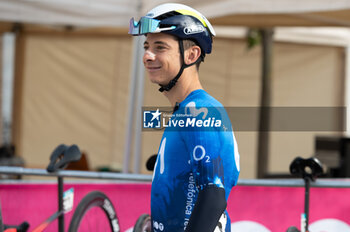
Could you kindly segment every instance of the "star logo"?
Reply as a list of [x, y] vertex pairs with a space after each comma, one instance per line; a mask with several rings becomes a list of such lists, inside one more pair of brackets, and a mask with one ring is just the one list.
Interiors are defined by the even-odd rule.
[[159, 120], [159, 116], [162, 114], [159, 112], [159, 109], [155, 110], [157, 111], [151, 113], [153, 116], [151, 120], [152, 121], [155, 119]]

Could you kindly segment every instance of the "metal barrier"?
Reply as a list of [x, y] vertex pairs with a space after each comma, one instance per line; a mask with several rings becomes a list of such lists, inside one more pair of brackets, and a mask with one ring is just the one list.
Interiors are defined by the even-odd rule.
[[54, 173], [50, 173], [43, 169], [34, 169], [18, 167], [12, 167], [2, 166], [0, 169], [0, 174], [22, 175], [26, 175], [56, 177], [70, 177], [74, 178], [97, 179], [108, 179], [130, 181], [152, 181], [152, 175], [130, 174], [119, 173], [105, 172], [81, 171], [60, 170]]
[[[151, 182], [152, 178], [152, 175], [138, 174], [129, 174], [121, 173], [105, 172], [83, 171], [77, 171], [63, 170], [53, 173], [49, 173], [43, 169], [34, 169], [18, 167], [14, 167], [0, 166], [0, 174], [23, 175], [43, 176], [54, 177], [60, 176], [61, 177], [81, 178], [88, 179], [96, 179], [113, 180], [132, 181]], [[301, 179], [238, 179], [238, 185], [243, 186], [255, 186], [288, 187], [304, 187], [304, 181]], [[314, 182], [311, 183], [311, 187], [350, 188], [350, 179], [323, 179], [321, 178]]]
[[[243, 179], [238, 181], [238, 185], [245, 186], [260, 186], [281, 187], [305, 187], [305, 183], [304, 180], [300, 179]], [[313, 182], [312, 182], [310, 186], [312, 187], [329, 188], [350, 188], [350, 179], [324, 179], [320, 178]]]

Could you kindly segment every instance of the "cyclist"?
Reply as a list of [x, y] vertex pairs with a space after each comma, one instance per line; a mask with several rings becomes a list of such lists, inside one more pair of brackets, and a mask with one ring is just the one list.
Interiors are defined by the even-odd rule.
[[129, 34], [136, 35], [145, 35], [143, 62], [148, 74], [149, 79], [160, 86], [159, 90], [167, 97], [174, 109], [173, 115], [163, 134], [154, 171], [151, 194], [151, 207], [152, 231], [167, 231], [171, 232], [184, 231], [199, 232], [230, 231], [230, 219], [226, 210], [226, 202], [232, 187], [236, 185], [239, 173], [239, 156], [237, 146], [230, 121], [226, 112], [222, 105], [205, 91], [200, 83], [198, 70], [200, 62], [204, 61], [205, 55], [211, 53], [212, 47], [212, 38], [215, 34], [214, 29], [206, 18], [199, 12], [185, 5], [170, 3], [156, 6], [137, 22], [132, 18], [130, 22]]

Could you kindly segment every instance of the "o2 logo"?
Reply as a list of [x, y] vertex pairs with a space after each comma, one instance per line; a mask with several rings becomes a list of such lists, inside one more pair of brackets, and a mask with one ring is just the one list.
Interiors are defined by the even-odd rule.
[[210, 162], [210, 156], [206, 156], [206, 152], [203, 146], [199, 145], [197, 145], [193, 150], [193, 159], [196, 161], [200, 161], [205, 158], [205, 162], [208, 163]]

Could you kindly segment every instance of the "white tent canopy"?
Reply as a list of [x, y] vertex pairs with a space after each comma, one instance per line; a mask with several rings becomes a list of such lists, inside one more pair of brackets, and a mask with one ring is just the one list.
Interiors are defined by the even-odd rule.
[[209, 18], [214, 18], [213, 24], [231, 25], [260, 26], [323, 26], [327, 25], [332, 26], [350, 26], [350, 2], [346, 0], [333, 1], [311, 0], [303, 1], [300, 5], [293, 1], [284, 0], [282, 1], [267, 0], [261, 1], [250, 0], [246, 1], [242, 0], [237, 1], [222, 1], [216, 2], [210, 5], [201, 7], [202, 12]]
[[137, 14], [137, 1], [113, 0], [100, 0], [96, 1], [74, 0], [63, 0], [59, 1], [41, 0], [4, 0], [0, 2], [0, 21], [26, 23], [38, 24], [61, 25], [83, 26], [94, 27], [124, 27], [128, 24], [128, 19], [133, 15]]
[[[204, 1], [190, 0], [188, 1], [172, 1], [189, 5], [197, 9], [209, 18], [214, 19], [213, 24], [251, 26], [318, 26], [324, 25], [339, 26], [350, 26], [350, 2], [347, 0], [307, 0], [299, 4], [292, 0], [283, 0], [279, 1], [271, 0], [230, 0]], [[0, 3], [0, 21], [40, 24], [81, 26], [88, 27], [127, 27], [129, 19], [147, 11], [156, 5], [167, 2], [163, 0], [87, 0], [63, 0], [59, 1], [45, 0], [2, 0]]]

